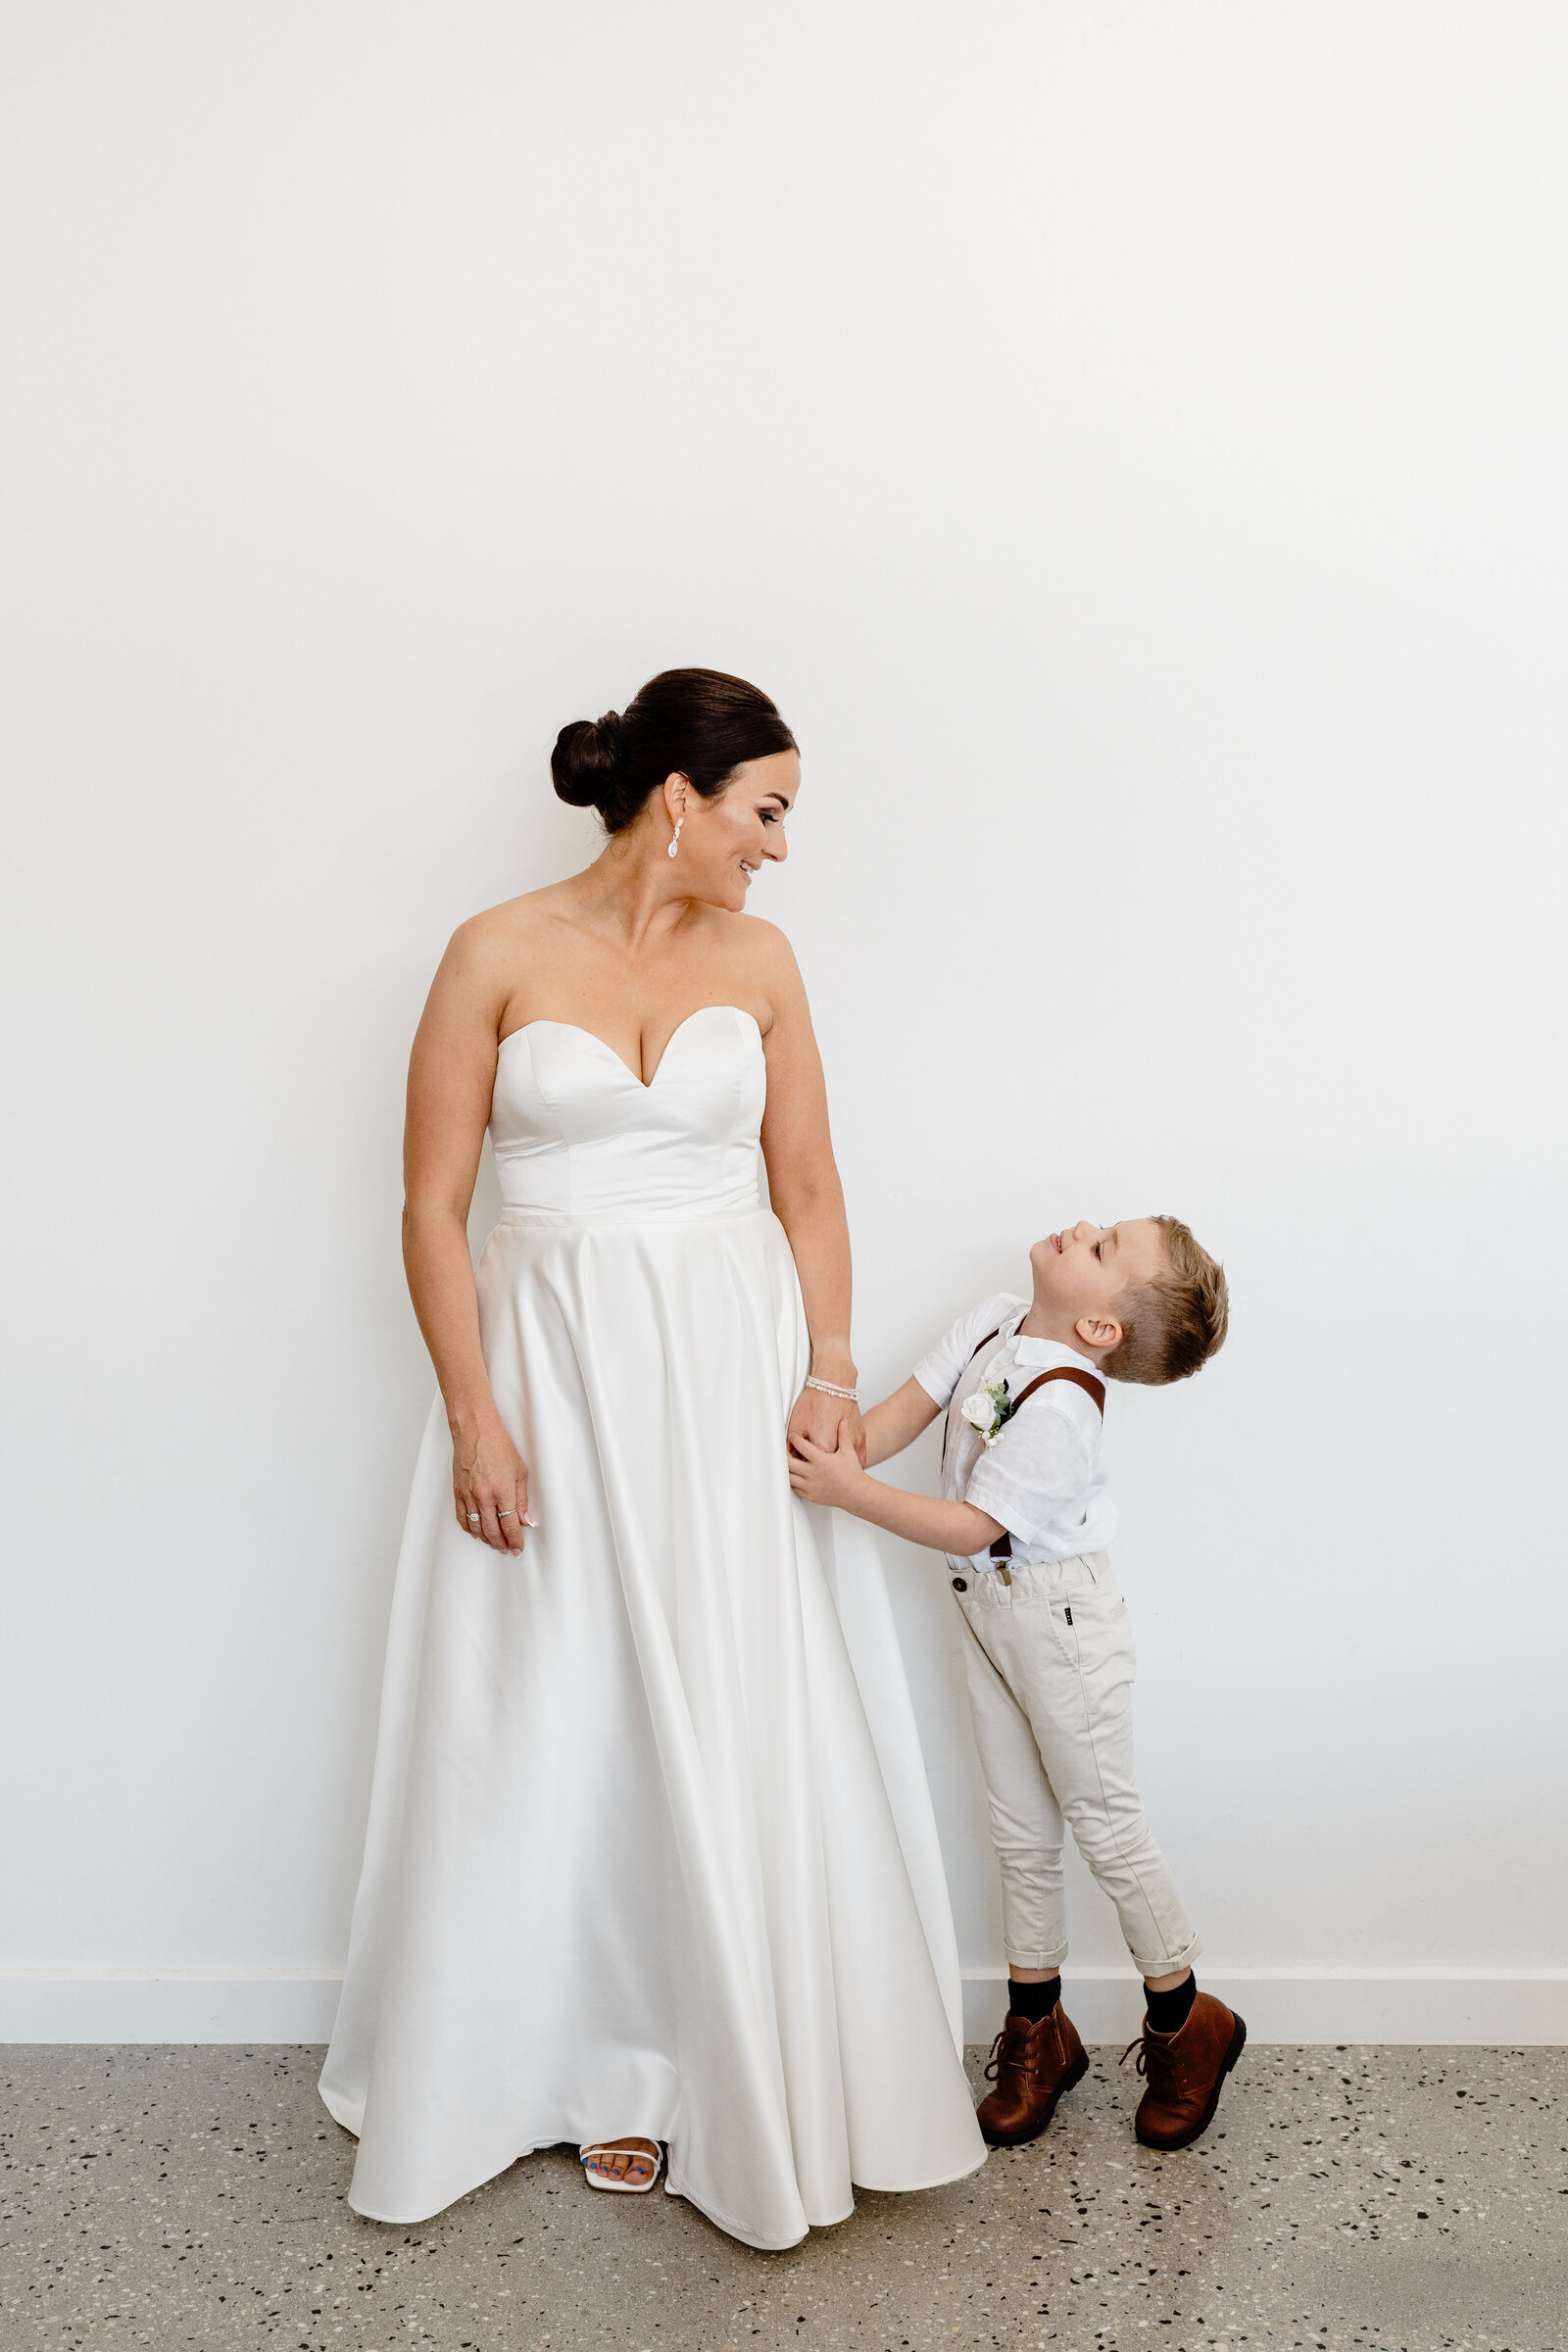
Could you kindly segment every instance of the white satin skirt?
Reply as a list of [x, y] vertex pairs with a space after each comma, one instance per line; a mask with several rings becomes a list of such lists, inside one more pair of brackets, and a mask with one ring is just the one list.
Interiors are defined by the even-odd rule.
[[364, 2215], [395, 2224], [423, 2220], [539, 2146], [637, 2133], [669, 2143], [667, 2185], [747, 2244], [779, 2249], [853, 2210], [852, 2185], [909, 2191], [962, 2177], [985, 2160], [962, 2067], [958, 1960], [923, 1764], [876, 1547], [861, 1524], [800, 1504], [789, 1491], [783, 1429], [808, 1364], [802, 1298], [784, 1231], [766, 1207], [696, 1219], [615, 1223], [511, 1211], [489, 1238], [477, 1273], [483, 1349], [499, 1409], [529, 1466], [536, 1528], [520, 1560], [469, 1540], [454, 1521], [449, 1432], [437, 1398], [418, 1460], [394, 1594], [370, 1817], [344, 1992], [320, 2086], [331, 2115], [361, 2138], [349, 2200]]

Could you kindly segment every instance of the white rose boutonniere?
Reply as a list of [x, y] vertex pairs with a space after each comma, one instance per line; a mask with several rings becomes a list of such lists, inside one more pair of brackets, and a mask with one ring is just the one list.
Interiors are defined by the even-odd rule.
[[985, 1381], [979, 1389], [964, 1401], [959, 1413], [981, 1436], [987, 1448], [994, 1446], [1012, 1408], [1004, 1376], [999, 1376]]

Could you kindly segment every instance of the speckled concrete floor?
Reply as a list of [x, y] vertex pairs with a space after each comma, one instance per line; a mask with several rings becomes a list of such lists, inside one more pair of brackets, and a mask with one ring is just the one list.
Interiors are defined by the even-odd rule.
[[437, 2346], [439, 2352], [916, 2352], [1042, 2345], [1069, 2352], [1239, 2352], [1243, 2345], [1357, 2352], [1568, 2352], [1568, 2050], [1250, 2047], [1204, 2142], [1170, 2159], [1139, 2150], [1129, 2128], [1137, 2084], [1103, 2048], [1041, 2143], [993, 2156], [982, 2173], [951, 2188], [907, 2197], [861, 2195], [855, 2218], [784, 2254], [760, 2255], [732, 2243], [677, 2199], [594, 2196], [564, 2149], [530, 2158], [431, 2223], [407, 2230], [359, 2221], [343, 2202], [354, 2149], [315, 2101], [319, 2051], [292, 2048], [20, 2047], [0, 2052], [4, 2085], [0, 2338], [7, 2352], [130, 2343], [175, 2352], [276, 2345], [327, 2352]]

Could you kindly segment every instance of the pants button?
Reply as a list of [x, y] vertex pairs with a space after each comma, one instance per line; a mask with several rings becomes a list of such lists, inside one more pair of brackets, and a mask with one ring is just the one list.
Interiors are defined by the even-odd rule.
[[961, 1592], [967, 1591], [967, 1582], [964, 1578], [956, 1576], [952, 1579], [953, 1589], [956, 1592]]

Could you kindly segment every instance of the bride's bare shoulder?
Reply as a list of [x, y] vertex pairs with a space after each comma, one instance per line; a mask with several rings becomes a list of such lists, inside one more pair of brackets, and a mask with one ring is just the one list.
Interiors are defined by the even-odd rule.
[[448, 942], [431, 987], [430, 1004], [483, 1029], [499, 1029], [521, 973], [561, 953], [563, 914], [557, 884], [479, 910], [458, 925]]
[[795, 956], [787, 936], [778, 926], [749, 912], [712, 909], [712, 937], [736, 1003], [767, 1007], [760, 1019], [765, 1037], [780, 1014], [804, 1001], [804, 989]]
[[455, 951], [466, 959], [483, 961], [496, 955], [511, 958], [541, 945], [565, 916], [568, 903], [566, 884], [555, 883], [478, 911], [460, 924], [453, 935], [449, 953]]
[[753, 914], [722, 911], [716, 913], [717, 922], [725, 928], [726, 945], [738, 963], [764, 983], [772, 976], [797, 974], [798, 968], [793, 950], [786, 934], [775, 924]]

